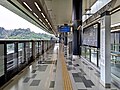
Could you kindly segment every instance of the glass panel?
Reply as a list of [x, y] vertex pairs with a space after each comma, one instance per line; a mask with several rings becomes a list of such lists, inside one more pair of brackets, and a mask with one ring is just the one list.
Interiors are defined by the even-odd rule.
[[32, 55], [32, 42], [30, 42], [30, 58]]
[[85, 59], [85, 48], [86, 47], [82, 46], [82, 55]]
[[7, 44], [7, 54], [14, 53], [14, 44]]
[[[111, 70], [112, 74], [113, 74], [119, 78], [120, 78], [120, 56], [118, 55], [119, 56], [115, 55], [111, 55]], [[120, 52], [119, 53], [120, 55]]]
[[24, 43], [19, 43], [18, 46], [18, 65], [21, 64], [25, 63], [24, 54]]
[[98, 67], [100, 67], [100, 50], [98, 50]]
[[120, 43], [119, 37], [120, 37], [119, 33], [114, 33], [115, 35], [114, 47], [114, 51], [120, 52], [119, 51], [119, 41]]
[[28, 61], [30, 58], [30, 46], [29, 42], [26, 42], [26, 48], [25, 46], [26, 52], [26, 60]]
[[38, 42], [36, 42], [35, 45], [35, 52], [37, 55], [38, 51]]
[[15, 47], [14, 43], [12, 44], [7, 44], [7, 69], [8, 71], [14, 69], [16, 66], [17, 68], [17, 53], [15, 53]]
[[115, 33], [111, 33], [111, 50], [116, 50], [114, 49], [115, 37]]
[[113, 48], [114, 46], [114, 51], [119, 52], [119, 48], [120, 48], [119, 44], [114, 44]]
[[88, 46], [86, 49], [86, 59], [90, 61], [90, 50]]
[[40, 54], [42, 49], [40, 48], [42, 48], [41, 43], [40, 41], [39, 44], [39, 52]]
[[111, 44], [111, 50], [114, 51], [115, 49], [114, 48], [114, 44]]
[[96, 66], [97, 64], [97, 56], [98, 52], [97, 54], [97, 48], [92, 48], [91, 51], [91, 62], [95, 64]]
[[46, 51], [46, 42], [44, 42], [44, 51]]
[[4, 44], [0, 44], [0, 76], [4, 75]]
[[112, 49], [111, 54], [111, 73], [115, 75], [116, 77], [120, 78], [120, 34], [118, 31], [117, 33], [115, 32], [113, 33], [111, 33], [111, 40], [112, 38], [111, 43], [111, 51]]

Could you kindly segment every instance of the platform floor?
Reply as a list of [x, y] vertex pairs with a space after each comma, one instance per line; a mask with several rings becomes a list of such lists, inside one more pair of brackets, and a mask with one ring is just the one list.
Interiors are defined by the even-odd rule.
[[[98, 72], [93, 68], [85, 62], [82, 60], [78, 58], [73, 59], [72, 60], [70, 55], [68, 55], [67, 51], [67, 47], [63, 47], [63, 45], [55, 44], [55, 47], [50, 49], [50, 50], [46, 52], [43, 56], [41, 56], [34, 62], [29, 66], [27, 67], [23, 70], [17, 75], [13, 78], [0, 89], [3, 90], [70, 90], [64, 87], [67, 87], [71, 83], [72, 86], [72, 90], [120, 90], [112, 84], [112, 85], [111, 89], [105, 89], [99, 82], [99, 77], [100, 77]], [[67, 66], [68, 73], [70, 78], [66, 78], [71, 80], [70, 81], [70, 83], [66, 84], [63, 82], [65, 78], [63, 78], [64, 76], [62, 61], [63, 58], [66, 65], [65, 69]], [[66, 72], [65, 75], [67, 75]], [[64, 59], [63, 57], [64, 55]]]

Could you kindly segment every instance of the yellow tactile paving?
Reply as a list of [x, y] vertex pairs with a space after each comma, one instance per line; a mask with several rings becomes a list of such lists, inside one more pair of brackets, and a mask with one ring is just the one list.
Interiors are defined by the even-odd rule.
[[[72, 85], [70, 78], [69, 73], [67, 69], [66, 63], [65, 62], [64, 53], [61, 51], [60, 53], [62, 66], [62, 72], [63, 80], [64, 90], [73, 90]], [[61, 48], [61, 50], [62, 50], [62, 49]]]

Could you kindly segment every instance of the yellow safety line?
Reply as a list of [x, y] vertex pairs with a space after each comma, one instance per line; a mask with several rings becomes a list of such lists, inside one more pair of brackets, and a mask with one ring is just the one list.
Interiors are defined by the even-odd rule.
[[72, 85], [70, 78], [69, 73], [67, 69], [66, 63], [65, 62], [64, 53], [61, 51], [60, 55], [61, 57], [62, 68], [62, 72], [63, 80], [64, 90], [73, 90]]

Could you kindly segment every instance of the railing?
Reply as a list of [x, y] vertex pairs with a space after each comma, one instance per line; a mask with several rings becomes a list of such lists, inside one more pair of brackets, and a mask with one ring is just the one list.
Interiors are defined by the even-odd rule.
[[[111, 73], [113, 76], [117, 78], [117, 80], [119, 80], [120, 82], [120, 73], [119, 75], [120, 71], [120, 44], [111, 44]], [[100, 67], [100, 53], [99, 49], [87, 46], [81, 46], [81, 53], [82, 51], [81, 56], [90, 62], [98, 67]], [[111, 77], [114, 79], [116, 78]]]
[[100, 52], [98, 48], [86, 46], [81, 46], [81, 56], [85, 58], [85, 59], [89, 61], [98, 67], [100, 67], [100, 63], [99, 60], [100, 56]]
[[1, 86], [8, 81], [23, 69], [32, 62], [38, 57], [44, 53], [46, 51], [47, 51], [52, 45], [53, 47], [55, 42], [50, 40], [0, 40], [0, 86]]

